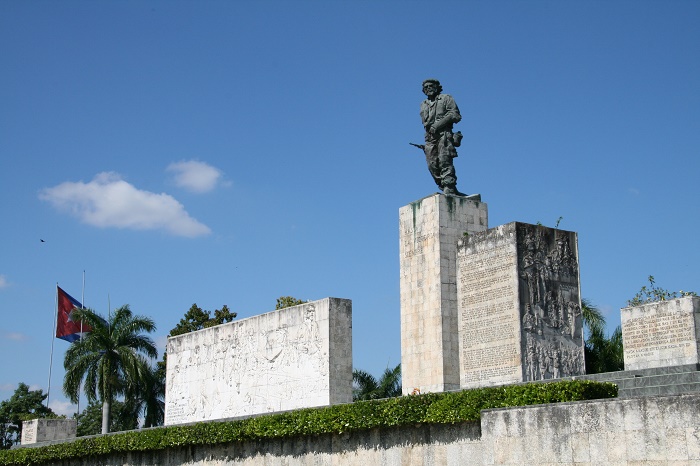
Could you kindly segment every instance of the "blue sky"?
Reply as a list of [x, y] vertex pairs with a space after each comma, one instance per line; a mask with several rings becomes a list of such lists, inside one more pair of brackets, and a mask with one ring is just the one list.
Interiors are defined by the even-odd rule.
[[[459, 104], [463, 119], [456, 128], [466, 135], [455, 161], [460, 191], [483, 194], [492, 227], [513, 221], [545, 224], [579, 232], [582, 295], [603, 309], [612, 330], [619, 322], [619, 311], [652, 274], [660, 286], [674, 290], [700, 290], [698, 193], [700, 126], [700, 1], [472, 1], [456, 2], [320, 1], [248, 2], [108, 1], [98, 2], [0, 1], [0, 194], [3, 223], [0, 253], [0, 399], [9, 398], [19, 382], [47, 390], [56, 282], [79, 300], [86, 271], [85, 304], [103, 313], [124, 304], [156, 321], [158, 344], [194, 302], [211, 311], [226, 304], [242, 318], [273, 310], [277, 296], [288, 295], [311, 300], [330, 296], [353, 299], [353, 365], [376, 374], [400, 362], [398, 208], [436, 191], [420, 151], [407, 145], [422, 139], [419, 109], [422, 79], [436, 77]], [[71, 412], [61, 392], [63, 354], [69, 343], [56, 339], [51, 394], [52, 405], [58, 412]]]

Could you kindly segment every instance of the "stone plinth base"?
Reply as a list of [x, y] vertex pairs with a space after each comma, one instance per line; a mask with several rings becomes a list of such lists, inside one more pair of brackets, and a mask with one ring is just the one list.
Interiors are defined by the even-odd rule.
[[466, 233], [473, 233], [486, 230], [488, 225], [487, 205], [478, 201], [438, 193], [400, 208], [400, 277], [401, 311], [402, 381], [404, 395], [414, 392], [440, 392], [459, 388], [456, 268], [456, 242]]
[[700, 363], [700, 297], [686, 297], [621, 309], [621, 317], [625, 370], [632, 370]]
[[577, 242], [577, 233], [514, 222], [487, 231], [466, 236], [459, 240], [457, 253], [458, 283], [460, 387], [467, 388], [559, 378], [584, 374], [584, 359]]
[[167, 345], [165, 425], [227, 418], [352, 402], [352, 305], [349, 299], [327, 298], [170, 338]]
[[69, 439], [75, 438], [77, 434], [77, 420], [73, 419], [33, 419], [35, 420], [25, 421], [22, 424], [22, 433], [21, 444], [23, 445]]

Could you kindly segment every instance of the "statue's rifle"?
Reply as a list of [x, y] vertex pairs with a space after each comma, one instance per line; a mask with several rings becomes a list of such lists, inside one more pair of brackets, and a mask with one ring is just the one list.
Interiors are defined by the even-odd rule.
[[409, 144], [422, 150], [426, 149], [425, 148], [425, 145], [422, 145], [413, 143], [409, 143]]

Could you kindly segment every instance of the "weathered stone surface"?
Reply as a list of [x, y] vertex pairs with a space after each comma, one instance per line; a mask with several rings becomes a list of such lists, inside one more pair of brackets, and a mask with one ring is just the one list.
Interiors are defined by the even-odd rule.
[[23, 445], [75, 438], [77, 433], [77, 420], [73, 419], [35, 419], [33, 420], [22, 422], [22, 433], [21, 444]]
[[165, 425], [241, 416], [342, 403], [352, 402], [352, 307], [350, 299], [328, 298], [169, 338], [167, 348]]
[[583, 340], [576, 233], [539, 226], [515, 222], [478, 233], [459, 238], [457, 251], [460, 384], [464, 388], [549, 379], [584, 374]]
[[621, 309], [621, 316], [625, 369], [632, 370], [692, 364], [700, 364], [700, 297], [687, 296], [680, 298]]
[[400, 208], [400, 273], [401, 319], [402, 382], [404, 395], [417, 390], [421, 392], [439, 392], [459, 388], [459, 374], [457, 318], [456, 255], [456, 242], [465, 232], [472, 233], [486, 230], [488, 225], [487, 205], [478, 201], [441, 194], [435, 194]]
[[545, 464], [675, 464], [671, 461], [679, 461], [683, 464], [698, 464], [697, 439], [692, 436], [692, 432], [697, 431], [700, 422], [697, 417], [700, 413], [700, 395], [668, 397], [653, 397], [630, 400], [592, 401], [486, 411], [482, 412], [482, 442], [486, 455], [484, 464], [503, 464], [522, 465]]

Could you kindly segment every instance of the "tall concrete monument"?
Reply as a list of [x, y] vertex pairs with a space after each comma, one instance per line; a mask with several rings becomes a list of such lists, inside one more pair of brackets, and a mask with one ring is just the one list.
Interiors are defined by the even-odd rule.
[[327, 298], [292, 307], [169, 338], [167, 345], [165, 425], [217, 419], [352, 402], [352, 305], [349, 299]]
[[457, 254], [460, 386], [466, 388], [550, 379], [585, 374], [577, 242], [577, 233], [514, 222], [481, 233], [471, 234], [459, 240]]
[[399, 212], [400, 222], [400, 269], [402, 390], [405, 395], [415, 392], [440, 392], [459, 388], [458, 330], [457, 321], [457, 275], [456, 252], [457, 240], [465, 234], [485, 231], [488, 226], [488, 212], [486, 204], [476, 200], [437, 193], [402, 207]]

